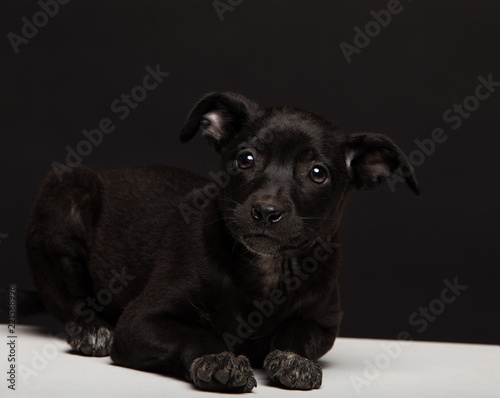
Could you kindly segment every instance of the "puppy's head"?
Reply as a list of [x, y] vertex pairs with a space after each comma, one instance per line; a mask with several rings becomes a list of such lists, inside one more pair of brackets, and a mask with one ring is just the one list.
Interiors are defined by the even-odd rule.
[[300, 250], [313, 244], [318, 238], [337, 230], [346, 197], [354, 189], [374, 189], [399, 169], [403, 170], [407, 184], [418, 195], [419, 190], [412, 168], [403, 154], [393, 142], [383, 135], [372, 133], [345, 134], [334, 124], [312, 112], [290, 107], [278, 107], [262, 109], [254, 102], [240, 95], [229, 93], [211, 93], [202, 98], [192, 110], [181, 133], [181, 141], [189, 141], [198, 131], [221, 155], [225, 182], [218, 198], [222, 216], [231, 235], [250, 251], [263, 256], [280, 256], [286, 253]]

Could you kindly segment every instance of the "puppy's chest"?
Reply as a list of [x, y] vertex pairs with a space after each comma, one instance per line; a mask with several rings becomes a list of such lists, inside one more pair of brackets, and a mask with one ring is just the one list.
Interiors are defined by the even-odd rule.
[[292, 266], [291, 261], [284, 259], [278, 259], [271, 257], [264, 257], [256, 261], [254, 275], [256, 288], [261, 290], [264, 295], [267, 295], [274, 290], [281, 289], [284, 287], [285, 275], [289, 272], [289, 268]]
[[303, 308], [307, 303], [307, 295], [303, 286], [297, 282], [298, 264], [297, 260], [264, 258], [247, 268], [244, 279], [237, 282], [230, 279], [226, 280], [222, 288], [217, 295], [215, 314], [213, 320], [214, 326], [232, 329], [240, 325], [242, 320], [253, 325], [254, 333], [260, 332], [264, 333], [267, 328], [272, 328], [289, 316]]
[[263, 257], [256, 262], [254, 274], [255, 282], [255, 288], [259, 290], [263, 295], [268, 297], [275, 296], [280, 292], [291, 301], [296, 301], [300, 299], [309, 284], [308, 281], [308, 275], [305, 275], [301, 266], [299, 258], [283, 258]]

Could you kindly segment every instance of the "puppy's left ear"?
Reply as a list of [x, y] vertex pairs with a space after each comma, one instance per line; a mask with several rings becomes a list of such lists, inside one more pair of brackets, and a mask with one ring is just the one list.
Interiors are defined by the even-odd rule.
[[233, 93], [209, 93], [199, 100], [190, 113], [181, 132], [180, 139], [182, 142], [186, 142], [193, 138], [200, 131], [202, 135], [216, 151], [220, 152], [224, 147], [244, 126], [255, 118], [261, 111], [258, 104], [248, 99], [241, 95]]
[[389, 138], [382, 134], [370, 133], [356, 133], [347, 135], [347, 141], [345, 147], [345, 152], [346, 162], [353, 186], [358, 189], [374, 189], [390, 177], [398, 170], [403, 177], [410, 188], [416, 195], [420, 196], [420, 190], [412, 167], [403, 153]]

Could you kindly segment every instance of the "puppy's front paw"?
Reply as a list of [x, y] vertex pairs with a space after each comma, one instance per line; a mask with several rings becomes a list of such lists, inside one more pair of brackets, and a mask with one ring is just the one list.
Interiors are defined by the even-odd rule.
[[203, 390], [213, 391], [238, 392], [250, 392], [257, 384], [251, 367], [248, 359], [244, 356], [236, 356], [231, 352], [222, 352], [224, 353], [205, 355], [194, 360], [190, 368], [190, 376], [195, 386]]
[[298, 355], [292, 352], [286, 351], [274, 350], [266, 356], [264, 363], [264, 369], [269, 378], [274, 382], [284, 387], [291, 389], [307, 390], [320, 388], [322, 381], [322, 371], [320, 366], [313, 361]]
[[78, 328], [73, 335], [68, 338], [68, 342], [72, 348], [72, 349], [81, 354], [89, 356], [95, 356], [100, 357], [109, 355], [113, 338], [112, 332], [108, 329], [104, 327], [96, 327], [92, 326], [88, 327], [84, 327], [78, 326]]

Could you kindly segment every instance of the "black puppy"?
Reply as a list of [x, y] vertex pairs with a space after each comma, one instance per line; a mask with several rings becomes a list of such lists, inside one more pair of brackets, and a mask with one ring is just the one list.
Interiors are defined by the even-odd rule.
[[193, 107], [181, 134], [181, 141], [188, 141], [199, 131], [222, 156], [222, 168], [211, 181], [182, 170], [159, 166], [95, 173], [84, 167], [74, 167], [71, 172], [54, 171], [46, 178], [28, 225], [26, 243], [30, 266], [40, 297], [49, 311], [67, 324], [70, 345], [79, 353], [98, 356], [109, 355], [118, 365], [185, 377], [201, 389], [214, 391], [247, 392], [257, 386], [251, 366], [262, 366], [272, 381], [286, 388], [311, 389], [321, 386], [322, 371], [315, 361], [331, 348], [338, 333], [342, 315], [337, 280], [340, 252], [337, 235], [343, 209], [352, 189], [373, 189], [399, 169], [412, 190], [418, 194], [419, 190], [411, 167], [399, 149], [385, 136], [372, 133], [345, 134], [330, 122], [311, 112], [289, 107], [262, 109], [255, 103], [237, 94], [213, 93], [205, 96]]

